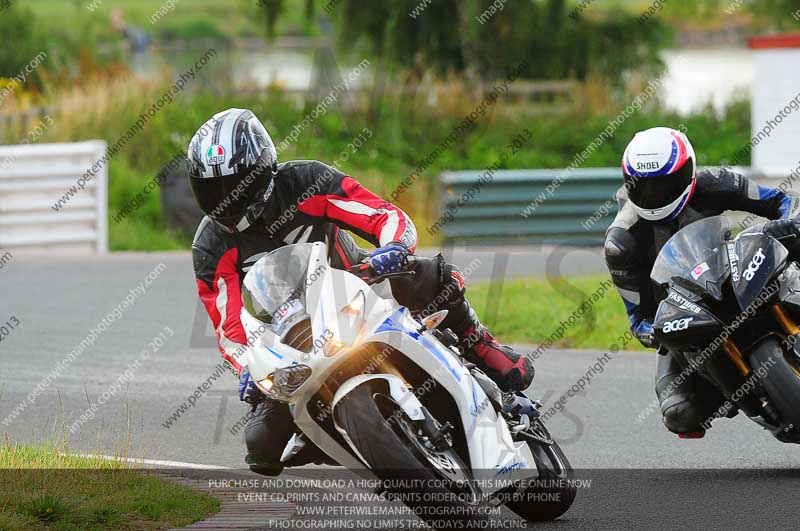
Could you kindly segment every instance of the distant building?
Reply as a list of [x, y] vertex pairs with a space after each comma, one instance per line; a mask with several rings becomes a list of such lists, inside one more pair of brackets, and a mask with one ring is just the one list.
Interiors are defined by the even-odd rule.
[[[751, 164], [754, 174], [769, 179], [785, 179], [798, 173], [800, 166], [800, 34], [771, 35], [749, 39], [749, 47], [753, 49], [754, 71], [751, 104]], [[800, 190], [800, 179], [796, 183], [792, 178], [791, 186], [796, 192]]]

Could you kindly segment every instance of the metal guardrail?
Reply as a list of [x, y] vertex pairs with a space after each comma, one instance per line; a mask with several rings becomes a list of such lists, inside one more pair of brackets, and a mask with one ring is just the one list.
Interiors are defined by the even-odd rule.
[[[452, 213], [452, 220], [440, 219], [440, 229], [444, 242], [459, 244], [551, 244], [581, 246], [596, 246], [602, 244], [605, 232], [617, 211], [617, 204], [614, 195], [622, 183], [620, 168], [584, 168], [572, 170], [565, 175], [561, 169], [536, 170], [497, 170], [489, 181], [480, 185], [480, 179], [487, 171], [463, 171], [443, 173], [440, 178], [443, 189], [443, 202], [441, 214]], [[538, 198], [542, 200], [531, 210]], [[470, 189], [474, 193], [467, 199]], [[601, 207], [608, 211], [604, 216]], [[524, 217], [527, 208], [529, 215]]]
[[105, 253], [108, 249], [107, 207], [107, 169], [106, 165], [57, 212], [51, 207], [106, 153], [106, 143], [102, 141], [6, 146], [0, 147], [0, 248], [75, 251]]

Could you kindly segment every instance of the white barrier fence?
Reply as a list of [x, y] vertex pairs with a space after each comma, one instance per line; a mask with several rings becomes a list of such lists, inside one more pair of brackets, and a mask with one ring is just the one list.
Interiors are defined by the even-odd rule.
[[0, 249], [74, 251], [104, 253], [108, 251], [107, 198], [108, 170], [105, 164], [85, 185], [84, 189], [78, 189], [58, 211], [52, 208], [106, 152], [106, 143], [102, 141], [85, 141], [87, 142], [6, 146], [0, 146]]

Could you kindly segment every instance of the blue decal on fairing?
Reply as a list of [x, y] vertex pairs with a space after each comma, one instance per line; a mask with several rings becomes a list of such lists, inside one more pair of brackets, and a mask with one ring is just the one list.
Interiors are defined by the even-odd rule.
[[480, 414], [477, 394], [476, 391], [476, 383], [474, 379], [470, 382], [473, 398], [472, 425], [474, 425], [477, 420], [477, 418]]
[[403, 306], [390, 316], [376, 329], [376, 333], [388, 331], [396, 331], [404, 333], [421, 344], [439, 360], [460, 383], [462, 376], [450, 363], [446, 355], [441, 352], [439, 348], [425, 337], [414, 330], [409, 330], [402, 326], [396, 318], [401, 316], [407, 309]]
[[503, 475], [522, 468], [523, 464], [522, 462], [516, 462], [509, 465], [503, 466], [497, 464], [495, 468], [499, 470], [496, 473], [496, 475]]
[[269, 347], [265, 347], [268, 351], [278, 358], [280, 359], [284, 359], [284, 356]]
[[394, 318], [401, 315], [405, 312], [406, 308], [401, 306], [394, 314], [390, 316], [376, 329], [376, 333], [378, 332], [391, 331], [405, 331]]

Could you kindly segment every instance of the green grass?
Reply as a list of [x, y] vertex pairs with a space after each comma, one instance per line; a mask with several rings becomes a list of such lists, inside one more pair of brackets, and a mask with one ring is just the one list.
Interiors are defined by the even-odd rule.
[[0, 531], [39, 530], [70, 531], [99, 530], [146, 530], [182, 527], [206, 518], [219, 510], [220, 503], [217, 499], [151, 475], [146, 472], [127, 469], [124, 463], [81, 457], [64, 456], [54, 445], [22, 446], [0, 441]]
[[176, 234], [165, 228], [143, 224], [138, 224], [134, 221], [129, 219], [123, 219], [119, 224], [109, 221], [111, 227], [109, 231], [109, 248], [113, 251], [141, 251], [164, 250], [187, 250], [189, 246], [185, 235]]
[[[97, 35], [106, 36], [116, 35], [110, 26], [109, 19], [113, 10], [120, 8], [127, 23], [141, 28], [157, 39], [187, 39], [251, 37], [262, 37], [266, 35], [264, 10], [256, 0], [230, 0], [223, 2], [212, 0], [175, 0], [172, 8], [153, 25], [148, 18], [165, 5], [165, 0], [101, 0], [94, 4], [89, 0], [27, 0], [23, 5], [32, 10], [38, 22], [45, 28], [55, 28], [64, 27], [64, 22], [69, 21], [65, 32], [85, 30], [89, 26]], [[278, 19], [276, 34], [313, 33], [314, 28], [308, 28], [305, 22], [302, 0], [286, 0], [283, 15]]]
[[[541, 278], [526, 278], [503, 283], [501, 292], [492, 291], [500, 286], [480, 283], [468, 285], [468, 297], [485, 324], [489, 326], [495, 336], [503, 342], [542, 344], [558, 330], [561, 322], [567, 322], [572, 314], [587, 300], [592, 300], [592, 294], [596, 294], [596, 300], [582, 316], [576, 315], [572, 325], [566, 326], [563, 337], [557, 337], [552, 346], [564, 348], [608, 349], [614, 344], [623, 345], [619, 339], [628, 329], [628, 323], [623, 304], [615, 289], [611, 286], [609, 277], [599, 276], [585, 276], [550, 282]], [[632, 341], [624, 345], [624, 350], [644, 350], [638, 342]], [[603, 282], [607, 288], [604, 295], [600, 295]]]

